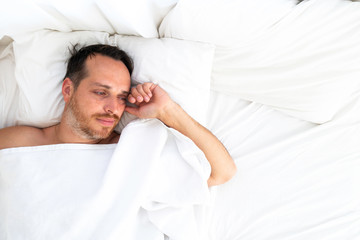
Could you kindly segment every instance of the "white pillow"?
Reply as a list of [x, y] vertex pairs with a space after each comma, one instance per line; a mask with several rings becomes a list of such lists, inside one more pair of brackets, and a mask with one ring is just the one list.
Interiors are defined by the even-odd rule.
[[0, 95], [0, 128], [7, 127], [13, 125], [13, 121], [16, 115], [19, 104], [18, 101], [18, 88], [16, 83], [14, 74], [15, 68], [12, 44], [7, 42], [6, 39], [1, 39], [0, 42]]
[[34, 2], [36, 1], [18, 0], [14, 1], [1, 2], [0, 15], [2, 20], [0, 24], [0, 38], [6, 35], [9, 36], [42, 29], [55, 29], [61, 31], [71, 31], [71, 29], [67, 26], [65, 21], [60, 21], [63, 19], [60, 19], [61, 14], [57, 16], [48, 13], [46, 9], [41, 7]]
[[36, 0], [31, 1], [25, 0], [19, 0], [15, 1], [7, 1], [6, 4], [1, 4], [0, 15], [4, 21], [0, 25], [0, 39], [4, 35], [12, 36], [42, 29], [48, 29], [66, 32], [79, 30], [96, 31], [103, 31], [113, 33], [132, 35], [136, 35], [146, 37], [158, 37], [158, 27], [162, 19], [175, 4], [177, 0], [134, 0], [130, 1], [122, 0], [78, 0], [74, 1], [68, 0]]
[[114, 45], [119, 44], [120, 48], [126, 51], [133, 58], [135, 67], [132, 79], [139, 82], [148, 81], [158, 82], [170, 95], [176, 101], [191, 115], [197, 120], [204, 124], [209, 94], [211, 69], [214, 49], [212, 45], [173, 39], [148, 39], [131, 36], [124, 37], [116, 35], [109, 37], [108, 33], [86, 31], [66, 33], [45, 30], [30, 34], [15, 37], [13, 45], [16, 62], [15, 73], [17, 83], [20, 90], [19, 101], [19, 109], [14, 124], [28, 125], [42, 127], [53, 125], [59, 121], [63, 110], [64, 104], [61, 93], [61, 84], [66, 71], [66, 61], [69, 57], [68, 47], [73, 44], [88, 45], [96, 43], [102, 43]]
[[284, 0], [191, 0], [180, 0], [177, 4], [164, 18], [159, 28], [160, 37], [172, 37], [181, 39], [213, 43], [219, 46], [228, 46], [239, 41], [249, 40], [255, 38], [265, 30], [273, 25], [291, 11], [294, 5], [294, 1]]
[[[147, 38], [158, 37], [158, 28], [165, 15], [172, 9], [178, 0], [102, 0], [94, 0], [98, 8], [117, 34], [121, 34], [142, 36]], [[83, 19], [88, 22], [89, 15], [85, 15]], [[64, 12], [68, 12], [68, 8], [64, 8]], [[74, 17], [78, 15], [78, 13], [74, 13]], [[63, 0], [58, 0], [59, 2], [63, 2]]]
[[[274, 1], [258, 0], [226, 0], [222, 1], [192, 0], [181, 0], [177, 5], [165, 18], [160, 27], [161, 37], [172, 37], [182, 39], [204, 41], [217, 44], [213, 67], [212, 80], [212, 89], [241, 97], [246, 100], [265, 104], [294, 117], [316, 123], [324, 123], [333, 119], [336, 114], [349, 103], [356, 91], [360, 89], [360, 37], [359, 33], [360, 11], [360, 5], [349, 1], [331, 0], [326, 1], [318, 0], [304, 2], [294, 7], [294, 2], [279, 0]], [[276, 7], [278, 11], [271, 11]]]

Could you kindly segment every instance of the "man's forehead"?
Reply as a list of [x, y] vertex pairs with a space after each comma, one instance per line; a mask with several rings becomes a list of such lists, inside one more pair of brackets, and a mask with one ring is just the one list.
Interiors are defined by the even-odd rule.
[[131, 80], [129, 71], [123, 62], [119, 60], [113, 59], [111, 57], [100, 55], [102, 54], [97, 54], [90, 57], [86, 60], [86, 66], [85, 66], [87, 74], [86, 80], [88, 84], [95, 85], [108, 89], [113, 89], [124, 88], [125, 84], [127, 91], [130, 87]]

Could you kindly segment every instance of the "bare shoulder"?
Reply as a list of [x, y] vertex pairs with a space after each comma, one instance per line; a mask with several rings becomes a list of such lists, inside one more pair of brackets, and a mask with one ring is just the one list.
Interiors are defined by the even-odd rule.
[[32, 146], [41, 145], [45, 140], [45, 135], [43, 130], [38, 128], [26, 126], [17, 126], [13, 127], [9, 127], [1, 129], [0, 130], [0, 149], [10, 148], [15, 147]]

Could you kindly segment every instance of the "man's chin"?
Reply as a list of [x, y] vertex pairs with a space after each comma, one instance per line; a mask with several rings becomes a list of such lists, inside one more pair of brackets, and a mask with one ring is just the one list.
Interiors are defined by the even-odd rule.
[[101, 139], [105, 139], [109, 137], [113, 132], [117, 124], [111, 127], [102, 127], [100, 131], [94, 131], [93, 133], [94, 137], [97, 137], [95, 138], [99, 140]]
[[96, 128], [92, 128], [86, 127], [88, 128], [82, 128], [78, 131], [77, 131], [79, 135], [83, 137], [85, 139], [97, 141], [98, 140], [103, 140], [109, 137], [113, 131], [114, 127], [103, 127], [99, 128], [99, 126], [96, 130]]

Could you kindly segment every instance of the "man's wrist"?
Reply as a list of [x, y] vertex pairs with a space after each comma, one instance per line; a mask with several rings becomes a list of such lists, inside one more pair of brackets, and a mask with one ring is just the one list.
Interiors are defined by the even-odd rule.
[[176, 119], [179, 117], [176, 115], [180, 114], [182, 109], [181, 108], [176, 102], [172, 101], [170, 101], [162, 110], [159, 115], [158, 119], [163, 122], [163, 123], [169, 127], [174, 128], [176, 128]]

